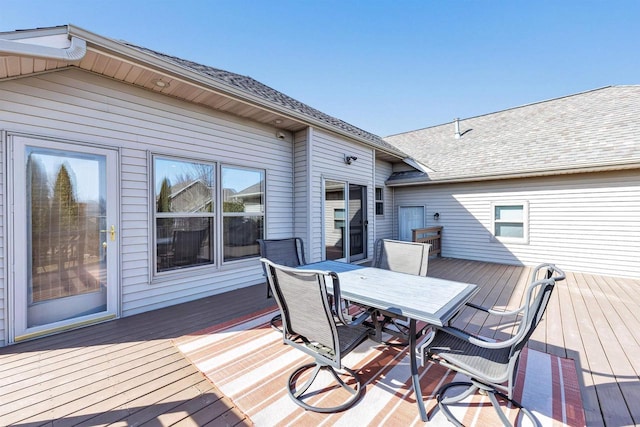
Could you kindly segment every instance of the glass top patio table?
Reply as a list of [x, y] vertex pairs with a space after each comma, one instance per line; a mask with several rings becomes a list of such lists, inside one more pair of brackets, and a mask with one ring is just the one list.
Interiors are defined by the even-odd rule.
[[[422, 321], [432, 325], [441, 326], [447, 323], [478, 290], [477, 285], [434, 278], [400, 273], [382, 269], [328, 260], [297, 267], [301, 269], [336, 273], [340, 281], [341, 298], [370, 307], [387, 311], [408, 318], [410, 324], [409, 339], [412, 381], [420, 416], [423, 421], [428, 421], [419, 382], [416, 351], [417, 342], [416, 333], [416, 321]], [[327, 284], [328, 291], [332, 292], [330, 280]]]
[[[478, 290], [477, 285], [429, 277], [419, 276], [395, 272], [387, 270], [335, 261], [322, 261], [298, 267], [309, 270], [330, 271], [337, 273], [340, 280], [341, 294], [342, 298], [356, 303], [390, 312], [397, 315], [439, 326], [443, 326]], [[327, 282], [327, 288], [331, 293], [331, 283]]]

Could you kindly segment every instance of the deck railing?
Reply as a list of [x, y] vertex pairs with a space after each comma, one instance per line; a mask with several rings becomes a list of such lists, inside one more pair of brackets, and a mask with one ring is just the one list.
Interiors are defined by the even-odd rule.
[[431, 244], [429, 255], [436, 255], [441, 257], [441, 248], [442, 226], [437, 226], [439, 227], [434, 227], [415, 229], [412, 230], [412, 241], [414, 242], [427, 243]]

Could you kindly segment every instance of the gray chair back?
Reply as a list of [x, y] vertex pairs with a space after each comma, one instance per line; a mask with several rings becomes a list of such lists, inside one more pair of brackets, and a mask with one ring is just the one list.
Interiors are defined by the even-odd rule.
[[[552, 293], [557, 282], [565, 279], [564, 273], [560, 271], [554, 278], [554, 272], [559, 271], [552, 264], [542, 264], [534, 269], [531, 279], [531, 283], [527, 289], [525, 302], [523, 306], [524, 310], [517, 330], [511, 339], [513, 342], [510, 350], [509, 359], [509, 395], [511, 395], [515, 383], [520, 353], [526, 345], [531, 336], [540, 322], [545, 312]], [[541, 279], [541, 273], [544, 274]]]
[[327, 272], [308, 270], [298, 270], [275, 264], [269, 260], [261, 259], [268, 272], [267, 277], [273, 294], [282, 314], [282, 324], [285, 343], [299, 347], [293, 338], [299, 336], [304, 338], [305, 342], [321, 344], [315, 350], [333, 366], [340, 368], [341, 349], [338, 332], [326, 286], [326, 280], [332, 281], [334, 298], [337, 290], [339, 296], [339, 285], [336, 276]]
[[291, 267], [295, 267], [306, 264], [303, 242], [301, 238], [295, 237], [294, 238], [276, 239], [258, 239], [258, 243], [260, 248], [260, 254], [262, 258], [265, 258], [277, 264]]
[[[340, 301], [340, 282], [336, 272], [299, 269], [276, 264], [266, 258], [262, 258], [270, 287], [280, 309], [282, 320], [283, 342], [315, 358], [314, 364], [306, 362], [292, 372], [287, 382], [288, 393], [295, 403], [307, 410], [325, 413], [339, 412], [352, 406], [361, 398], [364, 388], [357, 372], [342, 365], [342, 358], [367, 339], [371, 331], [367, 326], [347, 324], [337, 305], [332, 307], [326, 285], [331, 282], [331, 290], [334, 301]], [[332, 390], [335, 385], [347, 391], [347, 399], [336, 405], [333, 398], [318, 400], [320, 392]], [[322, 377], [322, 383], [315, 389], [311, 388], [321, 370], [331, 374]], [[332, 378], [334, 386], [325, 381]], [[334, 319], [334, 311], [340, 320]]]
[[375, 242], [373, 267], [385, 269], [397, 272], [423, 276], [427, 276], [428, 261], [430, 244], [386, 239], [380, 239]]
[[[302, 239], [297, 237], [292, 238], [276, 239], [257, 239], [260, 250], [260, 256], [269, 260], [276, 264], [291, 267], [296, 267], [306, 264], [304, 252], [304, 245]], [[267, 298], [271, 298], [271, 289], [268, 285], [267, 290]], [[263, 263], [264, 276], [268, 276], [266, 267]]]

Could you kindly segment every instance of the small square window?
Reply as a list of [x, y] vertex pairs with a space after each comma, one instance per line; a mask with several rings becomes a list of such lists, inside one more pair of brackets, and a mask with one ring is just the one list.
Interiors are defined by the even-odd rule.
[[493, 204], [493, 234], [498, 240], [507, 242], [528, 243], [528, 203], [520, 202], [522, 203]]

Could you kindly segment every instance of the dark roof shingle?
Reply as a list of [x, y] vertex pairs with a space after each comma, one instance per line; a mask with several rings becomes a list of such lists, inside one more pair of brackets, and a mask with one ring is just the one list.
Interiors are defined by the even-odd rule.
[[320, 111], [282, 93], [250, 77], [204, 65], [125, 42], [120, 42], [127, 46], [196, 72], [202, 75], [258, 97], [264, 100], [320, 121], [330, 126], [366, 140], [374, 145], [397, 154], [403, 154], [395, 147], [389, 144], [380, 137]]
[[[582, 93], [523, 106], [459, 121], [461, 137], [456, 139], [454, 122], [387, 137], [388, 141], [434, 171], [417, 177], [413, 174], [410, 180], [441, 181], [480, 177], [491, 177], [556, 172], [621, 165], [640, 164], [640, 86], [611, 86]], [[409, 179], [405, 176], [397, 175], [396, 180]]]

